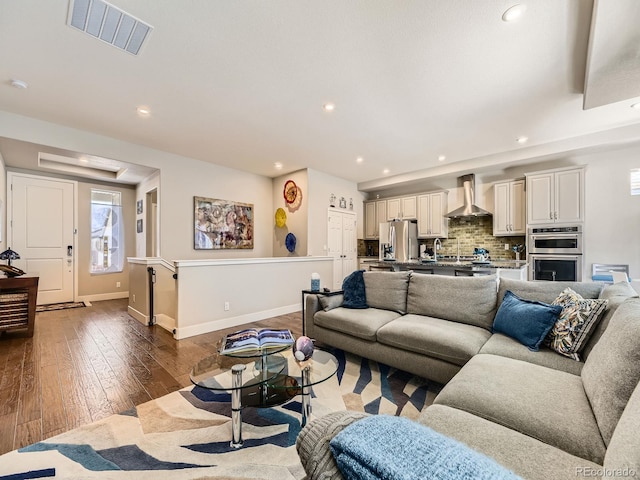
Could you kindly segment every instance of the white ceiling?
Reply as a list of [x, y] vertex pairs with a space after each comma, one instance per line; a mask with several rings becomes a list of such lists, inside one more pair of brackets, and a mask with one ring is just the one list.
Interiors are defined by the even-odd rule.
[[[512, 24], [501, 21], [502, 12], [519, 1], [491, 0], [240, 0], [236, 1], [114, 0], [110, 3], [154, 27], [139, 55], [130, 55], [66, 25], [70, 0], [1, 0], [0, 5], [0, 109], [93, 132], [153, 148], [272, 177], [308, 167], [357, 182], [363, 190], [374, 190], [436, 172], [456, 172], [490, 164], [528, 161], [612, 142], [640, 141], [640, 111], [629, 107], [640, 98], [616, 98], [614, 103], [583, 110], [585, 78], [593, 2], [589, 0], [521, 0], [528, 7], [524, 16]], [[599, 0], [599, 12], [607, 11], [606, 25], [616, 30], [615, 15], [628, 16], [619, 0]], [[618, 48], [638, 52], [637, 37], [632, 28], [627, 41], [617, 39]], [[147, 105], [152, 113], [148, 119], [136, 116], [136, 106]], [[11, 78], [28, 82], [27, 90], [11, 87]], [[598, 65], [606, 63], [606, 49], [598, 49]], [[321, 107], [328, 102], [336, 103], [335, 112], [327, 113]], [[530, 138], [526, 145], [515, 142], [520, 135]], [[16, 160], [2, 153], [8, 166]], [[283, 170], [275, 170], [274, 162], [282, 162]], [[617, 55], [611, 51], [611, 61], [618, 65]]]

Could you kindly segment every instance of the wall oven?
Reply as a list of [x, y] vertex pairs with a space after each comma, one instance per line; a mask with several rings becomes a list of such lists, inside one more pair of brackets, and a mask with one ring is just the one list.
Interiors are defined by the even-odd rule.
[[575, 226], [553, 227], [538, 227], [529, 229], [527, 246], [529, 262], [529, 280], [560, 281], [582, 281], [583, 245], [582, 225]]

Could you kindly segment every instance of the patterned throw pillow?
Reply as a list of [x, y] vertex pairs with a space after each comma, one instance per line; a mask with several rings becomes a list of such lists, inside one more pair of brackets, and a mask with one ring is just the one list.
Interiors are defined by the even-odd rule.
[[576, 361], [580, 361], [579, 353], [586, 343], [608, 305], [608, 299], [586, 299], [568, 287], [551, 303], [564, 307], [555, 324], [549, 333], [547, 339], [549, 348]]

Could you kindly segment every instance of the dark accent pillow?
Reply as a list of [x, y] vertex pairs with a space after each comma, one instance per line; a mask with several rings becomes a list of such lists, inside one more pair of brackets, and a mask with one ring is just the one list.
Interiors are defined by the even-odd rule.
[[533, 351], [539, 351], [540, 346], [562, 312], [562, 307], [551, 305], [541, 302], [522, 299], [507, 289], [494, 321], [493, 328], [493, 333], [502, 333], [515, 339]]
[[363, 276], [364, 270], [358, 270], [345, 277], [342, 284], [343, 296], [343, 300], [342, 307], [356, 309], [361, 309], [368, 308], [366, 301], [365, 285]]

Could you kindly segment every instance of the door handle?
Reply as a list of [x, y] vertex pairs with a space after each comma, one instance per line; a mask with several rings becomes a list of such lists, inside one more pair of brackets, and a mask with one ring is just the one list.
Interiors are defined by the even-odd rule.
[[67, 248], [67, 256], [71, 257], [73, 254], [73, 247], [72, 245], [68, 245]]

